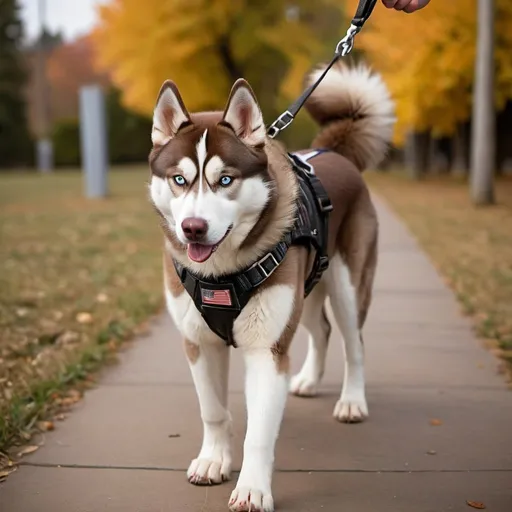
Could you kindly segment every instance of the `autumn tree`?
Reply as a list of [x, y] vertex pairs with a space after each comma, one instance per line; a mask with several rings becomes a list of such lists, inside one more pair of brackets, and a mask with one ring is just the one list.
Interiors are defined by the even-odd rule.
[[[433, 1], [423, 10], [410, 16], [388, 12], [379, 5], [357, 40], [359, 47], [363, 49], [375, 68], [382, 72], [397, 103], [397, 120], [395, 141], [399, 146], [404, 143], [408, 132], [431, 132], [434, 137], [451, 136], [471, 118], [472, 107], [477, 28], [477, 0], [450, 0], [449, 2]], [[495, 62], [496, 66], [495, 99], [497, 109], [502, 109], [512, 96], [512, 29], [512, 2], [508, 0], [496, 0], [496, 39]], [[349, 11], [355, 7], [357, 0], [347, 1]]]
[[[89, 36], [85, 36], [66, 43], [57, 40], [49, 47], [46, 65], [50, 107], [50, 121], [52, 125], [63, 119], [77, 118], [79, 111], [79, 87], [93, 82], [105, 86], [109, 85], [108, 73], [98, 73], [93, 65], [94, 55], [94, 50]], [[27, 91], [28, 110], [31, 129], [35, 133], [40, 133], [40, 114], [38, 106], [37, 53], [37, 46], [35, 45], [26, 52], [27, 69], [31, 71]]]
[[223, 108], [233, 81], [242, 76], [248, 79], [257, 94], [267, 118], [277, 113], [283, 98], [290, 99], [301, 92], [305, 73], [315, 61], [326, 58], [331, 52], [343, 26], [342, 5], [332, 0], [321, 0], [313, 4], [306, 0], [297, 0], [293, 3], [285, 0], [262, 2], [254, 0], [145, 0], [142, 14], [139, 0], [114, 0], [99, 9], [100, 22], [94, 36], [99, 56], [99, 66], [110, 71], [114, 82], [123, 92], [123, 100], [129, 106], [147, 115], [152, 112], [156, 95], [163, 81], [169, 78], [175, 81], [182, 91], [187, 107], [192, 111]]

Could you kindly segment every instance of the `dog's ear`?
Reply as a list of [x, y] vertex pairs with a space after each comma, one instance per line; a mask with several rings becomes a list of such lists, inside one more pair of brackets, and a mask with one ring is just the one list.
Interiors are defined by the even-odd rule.
[[241, 141], [250, 146], [259, 146], [265, 143], [266, 131], [261, 110], [258, 104], [255, 96], [249, 84], [243, 79], [238, 79], [233, 86], [224, 112], [223, 123], [231, 126], [237, 136]]
[[167, 79], [162, 86], [159, 93], [153, 116], [153, 124], [151, 138], [154, 145], [163, 145], [173, 138], [184, 124], [190, 123], [190, 116], [185, 107], [183, 101], [176, 85], [171, 81]]

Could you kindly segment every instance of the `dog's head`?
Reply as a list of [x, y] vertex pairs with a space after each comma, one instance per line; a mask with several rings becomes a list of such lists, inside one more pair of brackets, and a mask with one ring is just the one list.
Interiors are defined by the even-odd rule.
[[202, 273], [215, 274], [226, 268], [222, 261], [226, 259], [236, 260], [237, 255], [254, 233], [256, 224], [275, 199], [274, 181], [270, 174], [266, 149], [266, 130], [261, 111], [251, 88], [244, 80], [240, 79], [234, 84], [224, 112], [189, 115], [175, 84], [169, 81], [164, 83], [159, 93], [154, 113], [152, 134], [153, 148], [150, 158], [151, 176], [150, 193], [152, 201], [161, 217], [175, 256], [184, 264]]

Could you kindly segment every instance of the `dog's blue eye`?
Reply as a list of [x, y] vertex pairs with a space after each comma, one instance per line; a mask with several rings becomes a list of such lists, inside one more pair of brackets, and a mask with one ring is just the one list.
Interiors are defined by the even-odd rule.
[[220, 183], [223, 187], [227, 187], [228, 186], [232, 183], [233, 179], [229, 176], [223, 176], [220, 181]]
[[173, 177], [174, 182], [180, 187], [185, 185], [186, 183], [186, 181], [184, 177], [180, 175], [177, 175]]

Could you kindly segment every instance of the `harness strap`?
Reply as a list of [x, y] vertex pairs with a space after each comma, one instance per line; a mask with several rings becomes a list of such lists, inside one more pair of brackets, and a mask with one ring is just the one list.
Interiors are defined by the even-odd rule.
[[377, 0], [361, 0], [358, 5], [356, 13], [351, 23], [351, 25], [357, 26], [360, 30], [361, 29], [372, 13], [375, 6]]
[[[297, 176], [301, 184], [301, 193], [306, 196], [299, 204], [298, 215], [298, 221], [292, 235], [292, 244], [303, 244], [316, 251], [312, 269], [306, 279], [304, 287], [304, 296], [307, 297], [319, 281], [329, 265], [329, 259], [327, 253], [328, 231], [328, 221], [329, 213], [334, 209], [327, 193], [320, 181], [315, 175], [313, 167], [308, 160], [331, 150], [325, 149], [317, 149], [305, 154], [289, 154], [296, 170]], [[307, 211], [306, 205], [310, 205], [315, 211]]]
[[[270, 251], [248, 268], [236, 274], [217, 278], [206, 278], [193, 273], [174, 259], [174, 265], [182, 283], [211, 330], [221, 337], [229, 345], [236, 347], [232, 332], [233, 324], [251, 297], [251, 292], [269, 278], [278, 267], [284, 259], [291, 244], [291, 238], [288, 233], [285, 238], [281, 241]], [[212, 313], [215, 317], [215, 321], [212, 321]]]

